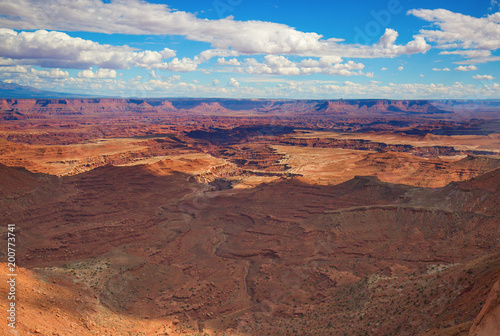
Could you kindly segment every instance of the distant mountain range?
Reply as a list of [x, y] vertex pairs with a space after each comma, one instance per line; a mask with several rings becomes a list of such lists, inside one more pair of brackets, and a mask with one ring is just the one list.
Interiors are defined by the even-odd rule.
[[13, 83], [6, 83], [0, 81], [0, 98], [71, 98], [90, 97], [86, 95], [66, 93], [57, 92], [41, 90], [35, 88], [30, 86], [25, 85], [21, 85]]
[[66, 97], [51, 98], [43, 97], [33, 99], [11, 98], [0, 98], [0, 116], [2, 111], [9, 114], [8, 119], [17, 118], [27, 118], [34, 115], [85, 115], [89, 116], [95, 114], [101, 117], [105, 114], [110, 115], [142, 114], [151, 116], [180, 114], [225, 116], [247, 114], [266, 116], [299, 116], [303, 115], [320, 117], [337, 116], [391, 116], [415, 115], [445, 115], [453, 112], [440, 109], [433, 105], [433, 101], [423, 100], [398, 100], [376, 99], [352, 100], [282, 100], [262, 99], [258, 100], [242, 99], [193, 99], [171, 98], [143, 99], [104, 98]]

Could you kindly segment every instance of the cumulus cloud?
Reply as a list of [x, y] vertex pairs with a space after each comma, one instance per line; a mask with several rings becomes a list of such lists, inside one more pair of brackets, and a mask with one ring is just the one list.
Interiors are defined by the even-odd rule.
[[153, 65], [158, 69], [174, 71], [179, 72], [188, 72], [197, 70], [198, 65], [209, 60], [214, 57], [225, 56], [237, 56], [240, 54], [233, 50], [210, 49], [201, 52], [201, 53], [193, 57], [192, 59], [185, 57], [181, 59], [177, 58], [172, 59], [170, 62], [165, 62]]
[[452, 71], [448, 68], [441, 68], [443, 69], [437, 68], [433, 68], [432, 71]]
[[410, 41], [405, 46], [400, 45], [396, 45], [395, 42], [398, 36], [398, 32], [392, 29], [386, 28], [384, 35], [380, 39], [378, 43], [373, 46], [373, 51], [381, 55], [386, 54], [386, 57], [393, 57], [398, 55], [409, 54], [424, 53], [429, 50], [431, 46], [427, 44], [424, 38], [420, 36], [414, 36], [414, 40]]
[[330, 75], [350, 76], [353, 75], [369, 75], [363, 73], [361, 70], [365, 68], [364, 64], [351, 61], [343, 63], [341, 57], [322, 57], [318, 59], [305, 59], [299, 62], [294, 62], [283, 56], [273, 55], [267, 55], [261, 63], [253, 58], [246, 58], [243, 66], [240, 70], [243, 72], [250, 74], [294, 75], [304, 75], [318, 73]]
[[105, 69], [98, 69], [98, 71], [94, 72], [90, 69], [89, 69], [81, 71], [77, 75], [78, 77], [83, 78], [116, 78], [116, 72], [115, 70]]
[[171, 76], [166, 78], [167, 81], [170, 82], [177, 82], [181, 80], [181, 76], [179, 75], [173, 75]]
[[397, 32], [388, 28], [378, 42], [371, 46], [365, 46], [354, 44], [343, 44], [343, 39], [333, 37], [325, 39], [322, 35], [312, 32], [302, 32], [283, 24], [259, 21], [238, 21], [230, 17], [218, 20], [199, 19], [192, 13], [174, 10], [163, 4], [154, 4], [138, 0], [114, 0], [107, 2], [100, 0], [47, 0], [43, 1], [33, 0], [19, 0], [0, 3], [0, 26], [25, 30], [46, 29], [68, 31], [87, 31], [91, 32], [146, 35], [180, 35], [192, 40], [210, 43], [214, 48], [226, 50], [231, 49], [244, 54], [292, 54], [306, 56], [321, 56], [334, 55], [345, 57], [373, 58], [378, 57], [394, 57], [399, 55], [426, 52], [430, 47], [420, 35], [405, 45], [396, 45]]
[[58, 68], [46, 69], [38, 70], [30, 66], [14, 65], [16, 66], [0, 66], [0, 73], [5, 76], [24, 76], [25, 78], [30, 77], [36, 78], [55, 79], [63, 79], [70, 78], [69, 73], [65, 71]]
[[10, 66], [0, 66], [0, 72], [7, 73], [26, 73], [28, 72], [28, 68], [26, 66], [16, 65], [12, 65]]
[[264, 57], [264, 61], [260, 63], [256, 60], [252, 58], [246, 58], [245, 63], [244, 72], [251, 74], [266, 74], [289, 75], [299, 75], [301, 71], [297, 64], [289, 60], [283, 56], [272, 55], [268, 55]]
[[232, 78], [231, 78], [228, 83], [229, 86], [237, 88], [237, 86], [238, 88], [240, 84], [239, 83], [236, 79]]
[[37, 70], [31, 67], [30, 72], [33, 74], [38, 77], [55, 79], [56, 78], [68, 78], [70, 74], [66, 71], [60, 70], [59, 68], [55, 68], [48, 70]]
[[169, 89], [173, 86], [171, 82], [170, 81], [166, 81], [159, 79], [150, 79], [147, 83], [148, 87], [145, 87], [144, 84], [140, 83], [142, 87], [143, 85], [146, 90], [151, 89], [160, 89], [162, 90]]
[[171, 62], [159, 64], [156, 67], [159, 69], [174, 71], [179, 72], [188, 72], [196, 70], [199, 63], [196, 61], [185, 57], [181, 59], [175, 58], [170, 61]]
[[198, 63], [201, 63], [205, 62], [214, 57], [219, 57], [223, 56], [224, 57], [235, 56], [235, 57], [240, 55], [240, 53], [235, 50], [219, 49], [210, 49], [203, 51], [198, 55], [194, 57], [194, 61]]
[[403, 66], [399, 66], [397, 69], [399, 71], [401, 71], [405, 68]]
[[[78, 76], [82, 78], [115, 78], [116, 71], [105, 71], [105, 69], [127, 69], [133, 67], [167, 70], [178, 72], [187, 72], [196, 70], [199, 64], [217, 56], [239, 56], [238, 52], [231, 50], [208, 49], [190, 59], [185, 57], [181, 59], [174, 58], [168, 62], [164, 60], [175, 56], [175, 51], [166, 48], [161, 51], [138, 51], [127, 46], [120, 46], [102, 45], [92, 41], [71, 37], [65, 33], [40, 30], [33, 32], [22, 32], [18, 33], [9, 29], [0, 29], [0, 43], [4, 46], [0, 50], [0, 59], [4, 65], [12, 64], [39, 65], [45, 67], [86, 68], [97, 66], [101, 68], [95, 73], [88, 69], [80, 72]], [[231, 59], [230, 64], [236, 64]]]
[[456, 71], [473, 71], [477, 70], [477, 67], [474, 65], [471, 65], [467, 66], [459, 66], [454, 69]]
[[226, 60], [226, 59], [222, 57], [217, 60], [217, 64], [220, 65], [231, 65], [238, 66], [242, 64], [235, 58], [230, 59]]
[[435, 42], [439, 48], [448, 49], [457, 49], [452, 51], [444, 51], [440, 54], [454, 54], [461, 55], [467, 58], [472, 58], [477, 59], [476, 63], [482, 61], [490, 61], [490, 50], [496, 50], [500, 48], [500, 12], [495, 13], [482, 18], [478, 18], [453, 12], [445, 9], [436, 9], [432, 10], [424, 9], [414, 9], [407, 12], [410, 14], [432, 23], [439, 28], [438, 30], [425, 29], [420, 30], [420, 36], [431, 42]]
[[493, 76], [489, 75], [477, 75], [473, 76], [473, 79], [478, 80], [493, 80], [494, 78]]
[[389, 69], [385, 67], [383, 67], [382, 66], [381, 71], [386, 71]]
[[79, 76], [86, 78], [105, 78], [100, 76], [108, 76], [114, 72], [103, 72], [102, 69], [128, 69], [134, 67], [138, 67], [152, 70], [157, 69], [179, 72], [187, 72], [196, 70], [198, 65], [209, 60], [214, 57], [225, 56], [239, 56], [238, 52], [231, 50], [210, 49], [204, 51], [192, 58], [174, 58], [167, 62], [166, 60], [176, 56], [176, 51], [166, 48], [160, 51], [140, 50], [126, 46], [115, 46], [103, 44], [88, 40], [72, 37], [65, 33], [53, 31], [40, 30], [32, 32], [19, 32], [9, 29], [0, 29], [0, 65], [12, 65], [16, 64], [27, 65], [37, 65], [52, 68], [63, 68], [86, 69], [95, 66], [101, 68], [100, 72], [93, 74], [87, 70], [82, 71]]
[[20, 64], [38, 65], [53, 68], [57, 67], [83, 69], [93, 66], [109, 69], [126, 69], [131, 67], [154, 68], [161, 64], [163, 59], [175, 56], [175, 51], [167, 48], [161, 51], [138, 51], [127, 46], [118, 46], [104, 45], [88, 40], [73, 37], [61, 32], [40, 30], [33, 32], [19, 32], [9, 29], [0, 29], [0, 57], [13, 60]]

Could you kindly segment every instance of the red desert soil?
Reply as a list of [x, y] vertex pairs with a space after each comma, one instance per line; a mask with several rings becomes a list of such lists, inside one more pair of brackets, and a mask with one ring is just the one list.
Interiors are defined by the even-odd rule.
[[[50, 278], [53, 284], [67, 288], [82, 288], [75, 298], [85, 297], [84, 291], [109, 310], [110, 318], [95, 319], [90, 313], [82, 318], [93, 322], [91, 330], [105, 330], [117, 315], [155, 328], [163, 325], [172, 326], [171, 332], [240, 335], [267, 334], [275, 335], [292, 334], [306, 335], [335, 333], [384, 335], [403, 330], [416, 334], [465, 334], [480, 311], [499, 273], [498, 236], [498, 206], [500, 173], [498, 169], [471, 181], [456, 183], [443, 188], [430, 189], [384, 183], [372, 177], [357, 177], [339, 185], [325, 186], [304, 183], [295, 178], [262, 185], [251, 189], [213, 191], [182, 173], [152, 174], [147, 165], [105, 167], [74, 176], [60, 178], [2, 166], [2, 175], [18, 182], [5, 189], [0, 207], [6, 221], [18, 223], [19, 264], [31, 270], [27, 273], [32, 280]], [[61, 331], [57, 325], [43, 323], [51, 313], [47, 312], [37, 324], [51, 331]], [[58, 309], [69, 316], [75, 315], [61, 303]], [[25, 328], [30, 328], [38, 317], [35, 313]], [[175, 327], [170, 323], [173, 319], [180, 320]], [[54, 307], [44, 299], [41, 304]]]
[[[17, 328], [12, 333], [3, 322], [0, 329], [3, 335], [52, 335], [67, 336], [80, 335], [84, 336], [105, 335], [180, 335], [171, 332], [176, 322], [174, 318], [168, 319], [154, 320], [133, 317], [116, 313], [101, 303], [97, 295], [87, 286], [64, 274], [58, 275], [51, 274], [46, 275], [42, 272], [36, 272], [23, 268], [17, 268], [17, 292]], [[1, 311], [7, 311], [9, 303], [3, 294], [0, 302]], [[7, 263], [0, 263], [0, 273], [8, 274]], [[2, 281], [0, 288], [2, 293], [8, 293], [7, 281]]]

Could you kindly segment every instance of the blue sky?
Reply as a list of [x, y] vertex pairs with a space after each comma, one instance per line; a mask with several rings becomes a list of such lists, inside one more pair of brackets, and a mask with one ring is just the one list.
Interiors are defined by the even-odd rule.
[[133, 97], [210, 97], [326, 99], [351, 98], [500, 99], [500, 66], [500, 20], [499, 3], [495, 0], [474, 1], [406, 0], [363, 1], [227, 0], [198, 1], [82, 0], [19, 0], [15, 2], [0, 0], [0, 80], [33, 86], [40, 89], [94, 95]]

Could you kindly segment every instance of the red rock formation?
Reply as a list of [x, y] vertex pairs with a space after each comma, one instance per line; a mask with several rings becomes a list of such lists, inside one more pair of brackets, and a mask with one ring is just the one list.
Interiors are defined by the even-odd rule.
[[474, 322], [468, 335], [471, 336], [496, 336], [500, 335], [500, 279], [496, 282], [491, 290], [481, 311], [474, 321]]

